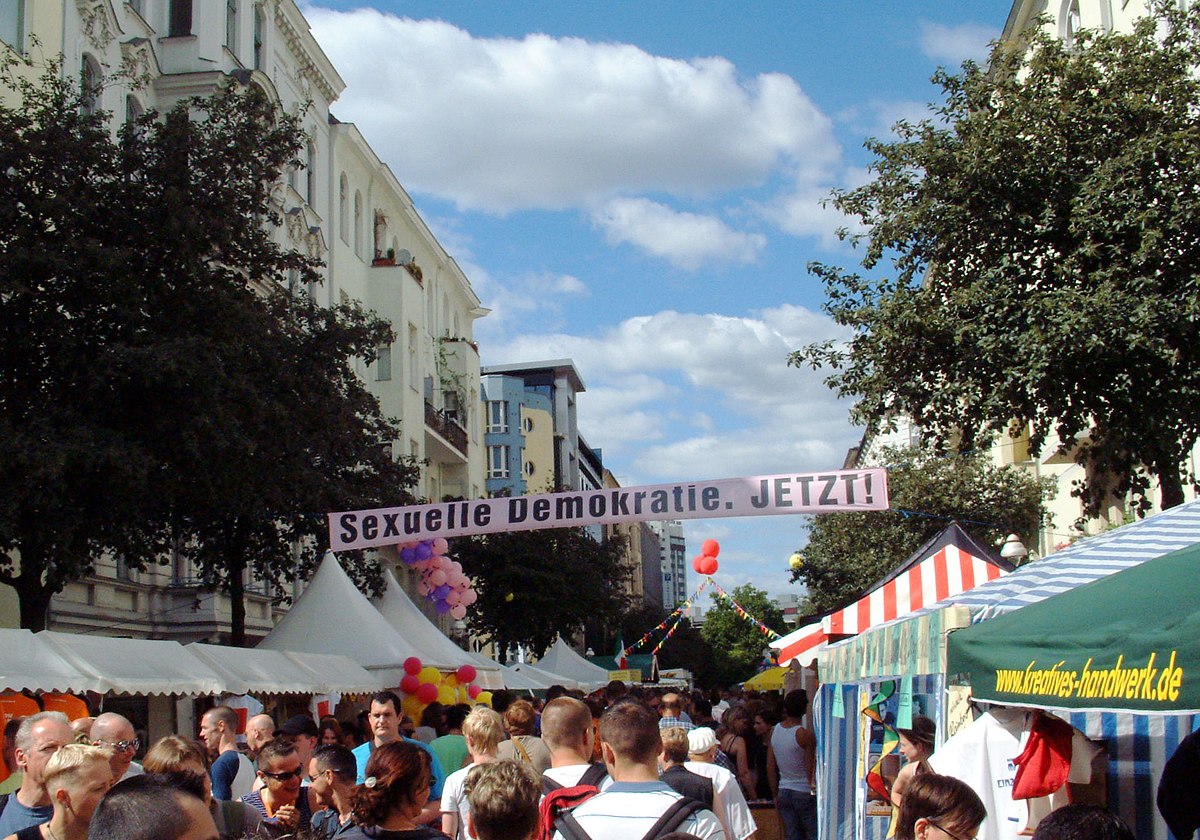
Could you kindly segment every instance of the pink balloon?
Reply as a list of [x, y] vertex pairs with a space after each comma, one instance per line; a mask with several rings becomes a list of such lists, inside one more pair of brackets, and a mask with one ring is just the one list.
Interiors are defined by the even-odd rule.
[[450, 607], [450, 615], [456, 620], [460, 620], [466, 617], [467, 609], [465, 605], [460, 603]]
[[477, 602], [478, 596], [474, 589], [468, 589], [463, 594], [460, 603], [466, 606], [470, 606]]
[[429, 574], [429, 583], [435, 587], [445, 584], [447, 580], [447, 576], [445, 571], [441, 569], [436, 569]]
[[471, 684], [468, 688], [468, 695], [471, 699], [475, 699], [482, 691], [480, 686], [476, 684]]
[[692, 567], [697, 574], [704, 574], [703, 570], [705, 557], [704, 555], [698, 555], [692, 559]]
[[451, 564], [452, 570], [461, 574], [463, 570], [462, 564], [458, 561], [452, 561]]
[[421, 596], [427, 596], [430, 592], [430, 587], [422, 580], [418, 585], [418, 591]]
[[720, 549], [719, 543], [713, 539], [707, 539], [702, 545], [702, 555], [715, 558], [719, 555]]
[[461, 602], [462, 596], [460, 592], [452, 588], [451, 591], [447, 593], [445, 600], [453, 607], [458, 606]]
[[716, 573], [719, 564], [715, 557], [706, 556], [702, 558], [704, 562], [701, 567], [701, 573], [705, 575], [711, 575]]
[[403, 667], [407, 675], [415, 675], [419, 673], [424, 665], [418, 657], [409, 657], [403, 662]]
[[475, 667], [468, 664], [460, 666], [456, 673], [459, 684], [468, 684], [474, 681], [477, 675], [477, 671]]
[[448, 549], [448, 541], [444, 538], [437, 538], [433, 540], [432, 547], [435, 553], [441, 555], [445, 553]]
[[410, 695], [415, 694], [421, 684], [418, 676], [411, 674], [406, 674], [404, 678], [400, 681], [400, 688], [403, 693]]
[[432, 702], [438, 698], [438, 686], [432, 683], [422, 683], [418, 688], [416, 692], [416, 696], [421, 703], [427, 704]]

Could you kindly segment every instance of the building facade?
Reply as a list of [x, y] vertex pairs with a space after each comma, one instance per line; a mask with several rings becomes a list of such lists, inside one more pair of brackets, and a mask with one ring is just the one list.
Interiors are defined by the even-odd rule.
[[[346, 86], [312, 35], [295, 0], [59, 0], [0, 0], [0, 49], [16, 49], [40, 63], [62, 53], [64, 74], [105, 82], [95, 106], [110, 113], [114, 136], [121, 123], [150, 110], [164, 112], [186, 97], [211, 93], [218, 85], [231, 83], [259, 85], [285, 111], [303, 113], [303, 168], [287, 171], [272, 196], [283, 223], [272, 232], [277, 242], [323, 261], [323, 286], [308, 290], [320, 305], [357, 301], [391, 323], [396, 338], [371, 365], [358, 362], [357, 373], [388, 415], [400, 419], [402, 436], [391, 443], [394, 456], [415, 457], [423, 467], [415, 494], [432, 500], [448, 496], [477, 497], [484, 493], [482, 428], [478, 404], [480, 359], [471, 328], [485, 312], [465, 275], [428, 229], [403, 188], [354, 126], [336, 120], [330, 108]], [[229, 598], [200, 588], [193, 569], [176, 557], [143, 572], [126, 567], [119, 558], [101, 557], [92, 575], [73, 583], [51, 601], [50, 629], [196, 641], [222, 641], [230, 628]], [[279, 613], [275, 591], [247, 578], [246, 635], [251, 642], [269, 633]], [[0, 586], [0, 623], [16, 627], [18, 614], [12, 589]], [[383, 562], [396, 560], [384, 550]]]
[[646, 523], [655, 534], [659, 543], [660, 569], [662, 584], [662, 604], [665, 609], [672, 610], [688, 598], [687, 563], [687, 551], [682, 522], [678, 520]]

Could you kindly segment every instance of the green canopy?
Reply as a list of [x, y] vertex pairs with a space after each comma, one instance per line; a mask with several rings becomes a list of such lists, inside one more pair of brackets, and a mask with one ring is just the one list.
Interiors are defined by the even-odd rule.
[[957, 674], [968, 677], [973, 697], [998, 703], [1058, 708], [1152, 712], [1175, 714], [1200, 712], [1200, 544], [1171, 553], [949, 635], [947, 670], [952, 682]]

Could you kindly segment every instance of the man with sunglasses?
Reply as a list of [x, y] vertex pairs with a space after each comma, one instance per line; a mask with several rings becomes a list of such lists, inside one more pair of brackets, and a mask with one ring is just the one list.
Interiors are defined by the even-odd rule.
[[121, 714], [106, 712], [96, 717], [91, 726], [89, 734], [92, 745], [105, 747], [113, 751], [110, 760], [114, 783], [144, 773], [143, 767], [132, 759], [140, 747], [140, 742], [130, 721]]
[[236, 711], [227, 706], [216, 706], [202, 715], [199, 731], [199, 740], [204, 744], [212, 761], [210, 771], [213, 798], [221, 800], [236, 800], [251, 792], [255, 778], [254, 768], [249, 759], [240, 753], [237, 748], [238, 717]]
[[310, 831], [312, 813], [320, 807], [311, 786], [301, 787], [301, 781], [306, 772], [294, 743], [289, 739], [280, 737], [271, 741], [261, 747], [258, 756], [258, 777], [264, 782], [261, 789], [241, 797], [242, 801], [254, 807], [263, 818], [263, 825], [269, 833], [275, 836]]

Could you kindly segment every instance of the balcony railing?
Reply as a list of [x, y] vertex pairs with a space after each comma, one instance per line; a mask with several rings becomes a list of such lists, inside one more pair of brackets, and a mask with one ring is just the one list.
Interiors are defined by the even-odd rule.
[[440, 435], [463, 455], [467, 455], [467, 433], [458, 417], [457, 412], [449, 412], [436, 409], [428, 400], [425, 404], [425, 424]]

